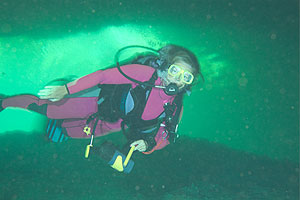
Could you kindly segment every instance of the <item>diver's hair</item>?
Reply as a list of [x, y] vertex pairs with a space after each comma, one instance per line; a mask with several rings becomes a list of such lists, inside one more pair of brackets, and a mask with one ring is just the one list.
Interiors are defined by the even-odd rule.
[[166, 70], [170, 65], [178, 61], [182, 61], [190, 65], [193, 69], [193, 73], [196, 78], [199, 74], [204, 81], [203, 75], [201, 74], [200, 65], [197, 58], [194, 53], [193, 53], [189, 50], [183, 47], [177, 45], [171, 44], [169, 44], [159, 49], [160, 59], [160, 66], [162, 70]]

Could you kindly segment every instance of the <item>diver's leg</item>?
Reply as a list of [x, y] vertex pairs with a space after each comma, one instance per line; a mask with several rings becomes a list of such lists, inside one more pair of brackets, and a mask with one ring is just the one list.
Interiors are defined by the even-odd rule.
[[6, 98], [7, 98], [7, 96], [2, 94], [0, 94], [0, 112], [4, 110], [4, 107], [2, 105], [3, 100]]
[[19, 95], [3, 99], [2, 104], [3, 109], [10, 107], [17, 107], [26, 109], [37, 112], [41, 114], [45, 115], [49, 118], [54, 119], [60, 119], [81, 118], [86, 118], [98, 111], [97, 97], [87, 97], [69, 98], [65, 98], [61, 100], [56, 102], [52, 102], [48, 100], [43, 100], [33, 95]]
[[5, 109], [2, 107], [2, 103], [3, 99], [0, 99], [0, 112], [3, 110]]
[[2, 106], [2, 99], [0, 99], [0, 112], [4, 110], [4, 108]]
[[[74, 138], [90, 138], [91, 134], [88, 135], [83, 131], [86, 125], [86, 123], [87, 119], [82, 119], [78, 120], [72, 119], [65, 119], [62, 124], [62, 126], [66, 131], [68, 136]], [[110, 123], [99, 120], [96, 127], [95, 132], [95, 137], [103, 136], [113, 132], [116, 132], [121, 130], [121, 120], [115, 123]], [[94, 121], [92, 121], [88, 126], [91, 128], [90, 131], [92, 134], [94, 126]]]
[[98, 97], [78, 97], [74, 98], [65, 98], [59, 101], [55, 102], [48, 103], [47, 114], [48, 118], [57, 119], [86, 119], [90, 116], [98, 111], [98, 105], [97, 103]]
[[8, 107], [17, 107], [26, 109], [34, 111], [44, 115], [46, 115], [47, 111], [47, 102], [50, 102], [47, 100], [41, 100], [37, 97], [33, 95], [16, 95], [18, 96], [13, 96], [6, 98], [2, 99], [1, 105], [2, 109], [4, 109]]
[[53, 142], [62, 142], [67, 140], [68, 138], [67, 133], [65, 128], [61, 127], [63, 120], [49, 119], [48, 122], [46, 130], [46, 135], [50, 141], [51, 140]]

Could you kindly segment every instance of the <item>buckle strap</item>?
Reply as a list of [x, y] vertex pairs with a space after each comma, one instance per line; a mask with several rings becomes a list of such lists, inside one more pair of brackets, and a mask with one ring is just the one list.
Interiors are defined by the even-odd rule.
[[[98, 113], [93, 113], [95, 114], [90, 115], [86, 122], [86, 126], [84, 127], [83, 132], [87, 134], [85, 135], [89, 135], [91, 134], [91, 136], [94, 136], [96, 128], [97, 125], [100, 117]], [[90, 128], [89, 124], [92, 123], [90, 122], [95, 120], [96, 118], [96, 120], [93, 127], [92, 132], [92, 134], [91, 131], [91, 126]]]

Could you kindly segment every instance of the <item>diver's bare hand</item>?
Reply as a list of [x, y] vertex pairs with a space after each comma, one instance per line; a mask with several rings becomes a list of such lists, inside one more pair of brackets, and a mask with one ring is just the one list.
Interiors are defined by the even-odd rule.
[[42, 99], [47, 99], [51, 101], [57, 101], [61, 100], [64, 96], [68, 94], [67, 90], [65, 85], [61, 86], [45, 86], [44, 89], [40, 90], [38, 94], [38, 96]]
[[141, 152], [147, 151], [146, 150], [148, 145], [147, 145], [146, 141], [142, 140], [138, 140], [134, 142], [129, 146], [131, 147], [132, 146], [136, 146], [135, 149], [136, 150], [140, 151]]

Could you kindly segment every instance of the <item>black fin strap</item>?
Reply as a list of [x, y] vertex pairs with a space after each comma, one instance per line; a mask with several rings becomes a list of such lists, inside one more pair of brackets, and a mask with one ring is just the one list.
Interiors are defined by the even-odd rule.
[[96, 120], [93, 127], [92, 135], [96, 134], [95, 133], [96, 127], [98, 123], [99, 119], [99, 115], [98, 117], [97, 115]]
[[68, 88], [67, 84], [65, 84], [65, 88], [66, 88], [68, 94], [70, 95], [70, 92]]
[[91, 124], [89, 123], [97, 117], [98, 118], [99, 118], [98, 113], [93, 113], [95, 114], [90, 115], [86, 122], [86, 125]]

